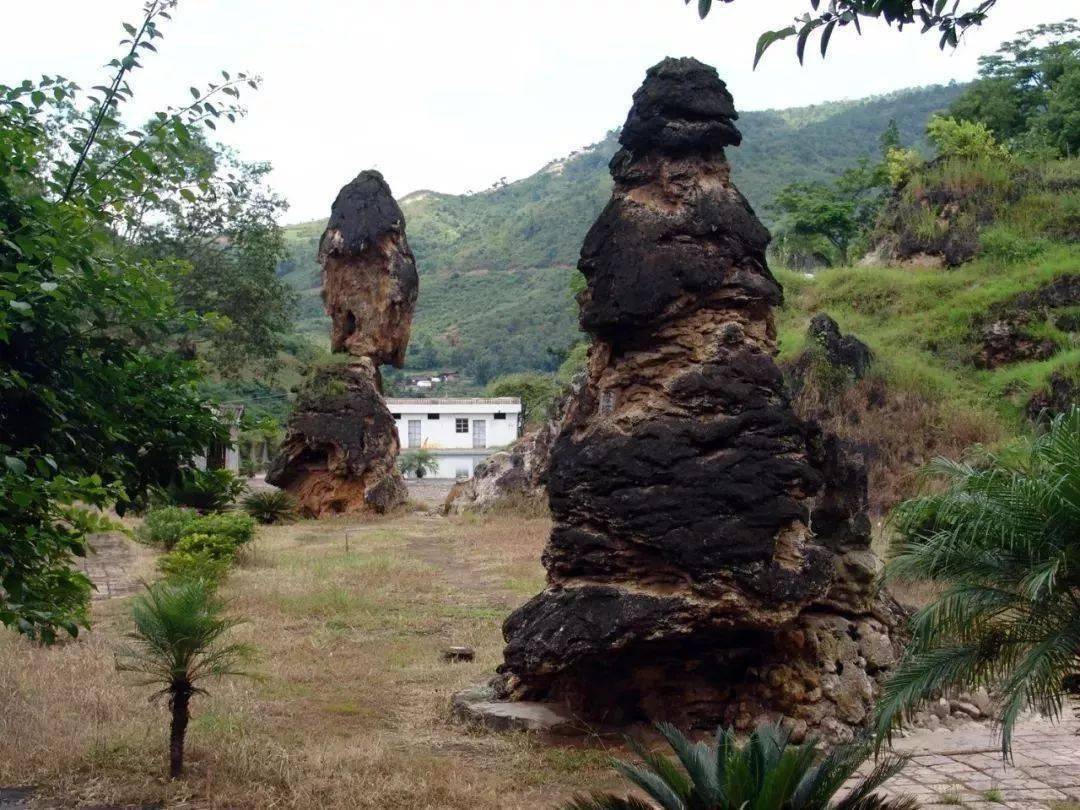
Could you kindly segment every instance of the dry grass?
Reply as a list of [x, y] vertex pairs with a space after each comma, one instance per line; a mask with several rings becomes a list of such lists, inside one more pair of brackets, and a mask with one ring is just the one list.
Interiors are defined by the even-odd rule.
[[[113, 671], [112, 652], [126, 624], [126, 599], [94, 603], [95, 629], [77, 641], [46, 649], [33, 646], [10, 632], [0, 632], [0, 784], [36, 784], [65, 803], [163, 803], [167, 806], [251, 808], [551, 808], [574, 791], [600, 784], [613, 786], [602, 746], [595, 740], [559, 747], [526, 735], [495, 735], [468, 730], [447, 721], [450, 694], [489, 675], [501, 658], [500, 623], [510, 609], [543, 587], [543, 572], [537, 560], [551, 524], [545, 519], [508, 516], [447, 518], [405, 515], [362, 525], [333, 521], [263, 528], [255, 549], [224, 587], [236, 613], [251, 619], [237, 634], [262, 649], [261, 681], [237, 680], [211, 685], [211, 696], [196, 699], [189, 739], [189, 775], [177, 784], [164, 780], [166, 713], [162, 704], [148, 702], [149, 690], [131, 685]], [[448, 644], [471, 644], [478, 654], [473, 664], [444, 664], [439, 653]], [[348, 527], [350, 552], [343, 549]]]

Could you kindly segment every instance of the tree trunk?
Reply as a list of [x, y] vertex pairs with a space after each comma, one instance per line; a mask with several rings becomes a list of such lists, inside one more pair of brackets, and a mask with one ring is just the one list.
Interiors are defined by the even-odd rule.
[[172, 712], [170, 732], [170, 779], [176, 779], [182, 775], [183, 768], [184, 746], [186, 731], [189, 720], [189, 704], [191, 693], [191, 687], [187, 684], [173, 685], [170, 704]]

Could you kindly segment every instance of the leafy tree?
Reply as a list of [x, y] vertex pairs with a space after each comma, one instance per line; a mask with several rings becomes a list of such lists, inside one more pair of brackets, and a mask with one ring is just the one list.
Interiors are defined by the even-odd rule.
[[[763, 33], [757, 43], [754, 63], [755, 68], [766, 50], [775, 42], [796, 36], [796, 52], [801, 64], [809, 37], [814, 31], [821, 30], [820, 49], [823, 58], [826, 53], [831, 37], [836, 28], [852, 25], [861, 33], [861, 18], [880, 19], [901, 30], [908, 25], [920, 25], [923, 33], [936, 28], [941, 34], [939, 45], [941, 49], [950, 46], [955, 47], [966, 29], [982, 24], [998, 0], [974, 0], [962, 9], [960, 0], [950, 3], [946, 0], [831, 0], [823, 11], [821, 0], [809, 0], [811, 11], [795, 18], [793, 25], [784, 28]], [[704, 19], [713, 7], [713, 0], [697, 0], [698, 15]], [[720, 0], [728, 4], [735, 0]], [[683, 0], [688, 6], [692, 0]]]
[[141, 26], [126, 24], [125, 55], [112, 61], [113, 80], [86, 95], [60, 76], [0, 87], [0, 456], [0, 621], [41, 639], [51, 641], [59, 628], [74, 634], [85, 621], [90, 582], [70, 568], [71, 556], [86, 553], [85, 534], [96, 522], [75, 505], [122, 508], [201, 453], [208, 444], [227, 440], [228, 428], [196, 391], [199, 368], [164, 348], [166, 327], [182, 318], [171, 297], [167, 263], [133, 259], [119, 233], [144, 200], [158, 201], [185, 190], [189, 171], [183, 151], [166, 149], [149, 156], [163, 131], [194, 133], [237, 110], [218, 96], [236, 97], [246, 75], [194, 92], [192, 104], [158, 113], [147, 128], [130, 130], [121, 124], [117, 111], [132, 95], [126, 79], [162, 36], [158, 25], [175, 3], [156, 0], [147, 4]]
[[524, 422], [529, 423], [540, 423], [546, 420], [559, 390], [559, 385], [550, 375], [538, 373], [523, 372], [497, 378], [488, 384], [486, 392], [489, 397], [517, 397], [521, 399]]
[[980, 122], [962, 121], [939, 115], [931, 118], [927, 127], [928, 136], [942, 157], [973, 161], [988, 159], [1006, 159], [1009, 153], [997, 142], [988, 128]]
[[206, 693], [200, 685], [205, 679], [236, 675], [251, 675], [244, 668], [255, 657], [252, 645], [225, 642], [225, 637], [241, 620], [223, 616], [225, 605], [215, 594], [213, 583], [199, 578], [186, 578], [181, 580], [164, 580], [148, 586], [145, 592], [135, 597], [132, 606], [133, 631], [126, 636], [130, 642], [116, 653], [116, 666], [119, 671], [134, 673], [143, 677], [142, 685], [161, 687], [157, 695], [168, 696], [170, 715], [169, 774], [174, 780], [183, 774], [185, 736], [190, 717], [190, 700], [194, 695]]
[[[677, 756], [677, 761], [648, 751], [629, 741], [642, 762], [641, 766], [616, 760], [613, 767], [649, 797], [661, 810], [744, 810], [823, 810], [832, 807], [842, 810], [913, 810], [916, 802], [906, 798], [886, 800], [871, 794], [904, 767], [905, 758], [885, 757], [866, 776], [856, 781], [845, 798], [835, 803], [832, 798], [852, 779], [873, 748], [865, 742], [836, 747], [821, 759], [813, 739], [797, 746], [791, 743], [787, 732], [777, 725], [760, 726], [741, 747], [732, 730], [719, 730], [715, 747], [702, 742], [692, 743], [670, 723], [656, 726]], [[576, 797], [564, 810], [653, 810], [654, 805], [632, 797], [621, 798], [611, 794], [595, 794], [591, 797]]]
[[398, 463], [398, 468], [403, 475], [412, 475], [419, 479], [426, 477], [430, 473], [436, 473], [439, 468], [439, 461], [431, 451], [422, 448], [420, 449], [410, 450], [400, 456]]
[[812, 251], [816, 240], [822, 240], [835, 251], [836, 263], [846, 263], [848, 256], [848, 247], [858, 233], [857, 204], [855, 198], [834, 184], [820, 183], [798, 183], [787, 186], [779, 193], [773, 207], [784, 216], [778, 229], [781, 236], [789, 240], [793, 237]]
[[1045, 24], [1020, 32], [1016, 38], [1003, 43], [995, 54], [980, 58], [979, 79], [954, 102], [950, 111], [954, 118], [982, 123], [1000, 140], [1020, 146], [1050, 145], [1061, 154], [1071, 154], [1080, 149], [1080, 136], [1076, 122], [1080, 117], [1080, 103], [1076, 93], [1080, 80], [1080, 26], [1074, 18], [1059, 23]]
[[1001, 697], [1000, 722], [1003, 754], [1010, 755], [1012, 727], [1022, 709], [1030, 706], [1055, 718], [1062, 711], [1066, 680], [1080, 673], [1080, 486], [1080, 405], [1054, 419], [1047, 432], [1017, 456], [990, 455], [980, 467], [938, 459], [928, 469], [944, 486], [944, 490], [902, 503], [892, 516], [900, 533], [899, 551], [886, 570], [891, 579], [940, 583], [944, 592], [911, 620], [913, 638], [903, 662], [886, 686], [879, 706], [878, 729], [883, 737], [919, 704], [942, 691], [984, 687]]
[[177, 145], [188, 152], [191, 164], [197, 168], [201, 192], [165, 200], [157, 208], [153, 225], [141, 222], [126, 235], [137, 242], [142, 252], [153, 258], [180, 260], [170, 279], [180, 307], [201, 317], [192, 323], [180, 324], [181, 340], [193, 354], [195, 341], [204, 341], [209, 347], [208, 358], [217, 372], [231, 378], [257, 363], [255, 372], [262, 376], [276, 369], [277, 353], [283, 349], [291, 324], [296, 297], [291, 287], [279, 278], [276, 271], [287, 250], [277, 219], [286, 207], [283, 201], [263, 186], [270, 164], [241, 162], [231, 151], [220, 151], [200, 137]]

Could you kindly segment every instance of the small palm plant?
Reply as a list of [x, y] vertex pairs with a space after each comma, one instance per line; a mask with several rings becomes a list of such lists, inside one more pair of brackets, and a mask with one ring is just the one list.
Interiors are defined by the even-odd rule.
[[884, 758], [839, 801], [832, 803], [833, 797], [848, 783], [873, 750], [869, 741], [838, 747], [822, 757], [813, 739], [801, 745], [790, 744], [788, 733], [777, 725], [763, 725], [753, 732], [745, 745], [739, 746], [732, 730], [719, 730], [715, 747], [702, 742], [692, 743], [670, 723], [656, 726], [675, 753], [678, 761], [647, 751], [633, 741], [629, 742], [643, 762], [639, 765], [615, 760], [616, 770], [645, 793], [651, 801], [602, 793], [576, 798], [563, 810], [746, 810], [913, 810], [917, 805], [909, 798], [885, 799], [872, 793], [904, 767], [905, 758], [892, 756]]
[[247, 513], [263, 524], [283, 523], [295, 519], [298, 505], [295, 497], [283, 490], [264, 490], [249, 494], [243, 501], [244, 508]]
[[424, 449], [409, 450], [401, 456], [398, 463], [399, 470], [406, 475], [412, 474], [418, 479], [423, 479], [427, 474], [437, 472], [439, 468], [439, 461], [431, 451]]
[[254, 648], [246, 644], [224, 642], [224, 637], [240, 620], [223, 616], [224, 604], [215, 594], [213, 584], [198, 579], [163, 580], [148, 586], [145, 592], [135, 597], [132, 606], [134, 630], [126, 635], [130, 643], [116, 653], [116, 666], [119, 671], [136, 673], [144, 678], [140, 684], [161, 686], [158, 696], [167, 695], [171, 715], [169, 757], [170, 778], [178, 778], [183, 772], [184, 742], [190, 715], [189, 704], [192, 696], [206, 692], [196, 684], [207, 678], [234, 675], [250, 675], [241, 668], [254, 658]]
[[1000, 722], [1003, 755], [1010, 756], [1012, 729], [1019, 713], [1028, 706], [1056, 718], [1062, 709], [1066, 680], [1080, 672], [1080, 406], [1052, 420], [1048, 430], [1018, 454], [990, 456], [979, 466], [938, 459], [928, 469], [945, 484], [943, 491], [904, 502], [893, 513], [901, 541], [886, 574], [896, 580], [920, 580], [943, 584], [944, 592], [912, 618], [913, 641], [904, 660], [884, 689], [878, 717], [878, 732], [884, 738], [914, 707], [943, 690], [984, 687], [1001, 697]]

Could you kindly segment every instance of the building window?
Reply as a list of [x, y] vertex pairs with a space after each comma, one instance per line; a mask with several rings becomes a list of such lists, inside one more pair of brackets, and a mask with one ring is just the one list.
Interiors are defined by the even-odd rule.
[[440, 418], [440, 414], [436, 413], [428, 413], [426, 417], [430, 420], [437, 420]]
[[469, 431], [469, 420], [466, 418], [455, 418], [455, 431], [459, 434], [467, 434]]
[[501, 412], [498, 412], [494, 414], [494, 419], [497, 420], [505, 420], [507, 417], [505, 413]]
[[395, 420], [400, 420], [402, 415], [399, 413], [392, 413], [392, 418]]
[[458, 480], [464, 480], [470, 478], [470, 470], [466, 467], [460, 467], [455, 469], [455, 478]]

